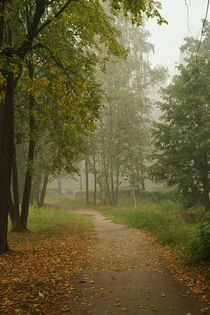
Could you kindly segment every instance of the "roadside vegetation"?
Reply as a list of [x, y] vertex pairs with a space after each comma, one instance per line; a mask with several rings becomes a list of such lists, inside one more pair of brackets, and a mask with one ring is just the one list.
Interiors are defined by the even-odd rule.
[[29, 213], [28, 228], [31, 232], [21, 233], [9, 232], [9, 240], [12, 246], [13, 250], [7, 254], [0, 256], [0, 273], [1, 281], [0, 294], [2, 298], [0, 309], [0, 313], [5, 314], [60, 314], [68, 311], [71, 307], [69, 304], [72, 300], [71, 296], [74, 290], [74, 277], [81, 272], [83, 266], [89, 259], [91, 248], [91, 231], [93, 231], [93, 225], [88, 216], [75, 214], [63, 209], [43, 208], [39, 209], [35, 207], [31, 207]]
[[[202, 207], [198, 205], [190, 208], [186, 208], [175, 192], [171, 191], [140, 192], [136, 200], [137, 206], [135, 209], [132, 191], [122, 189], [119, 193], [120, 197], [118, 206], [105, 206], [101, 205], [93, 206], [91, 204], [85, 205], [85, 191], [78, 191], [73, 195], [51, 195], [46, 199], [58, 205], [63, 202], [67, 206], [77, 208], [78, 206], [94, 208], [102, 213], [106, 217], [116, 223], [125, 224], [133, 228], [140, 229], [157, 241], [166, 249], [170, 251], [170, 259], [175, 259], [176, 263], [180, 270], [181, 265], [191, 269], [196, 275], [201, 274], [210, 285], [210, 243], [209, 218]], [[92, 196], [90, 191], [90, 196]]]
[[176, 270], [185, 267], [190, 268], [195, 277], [199, 274], [204, 277], [206, 282], [210, 285], [210, 228], [208, 215], [204, 213], [203, 209], [199, 206], [188, 209], [184, 209], [182, 203], [180, 202], [168, 199], [158, 200], [157, 196], [158, 194], [151, 193], [152, 198], [141, 198], [137, 199], [137, 205], [136, 210], [129, 199], [125, 200], [126, 206], [122, 202], [120, 206], [116, 207], [101, 206], [96, 208], [109, 219], [116, 223], [124, 224], [134, 228], [140, 229], [164, 246], [167, 251], [167, 259], [170, 255], [170, 261], [173, 260], [173, 266]]

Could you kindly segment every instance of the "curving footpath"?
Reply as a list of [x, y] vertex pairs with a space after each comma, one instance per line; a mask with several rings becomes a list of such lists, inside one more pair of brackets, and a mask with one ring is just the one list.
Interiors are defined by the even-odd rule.
[[74, 292], [74, 297], [75, 303], [70, 314], [79, 315], [91, 314], [96, 315], [149, 315], [153, 314], [168, 315], [193, 315], [210, 314], [210, 305], [201, 301], [190, 293], [188, 287], [182, 282], [175, 279], [152, 243], [148, 241], [144, 234], [138, 230], [126, 227], [125, 225], [115, 224], [105, 219], [99, 212], [92, 210], [78, 210], [77, 213], [88, 214], [92, 215], [96, 230], [98, 240], [97, 241], [92, 259], [89, 265], [77, 281], [77, 286]]

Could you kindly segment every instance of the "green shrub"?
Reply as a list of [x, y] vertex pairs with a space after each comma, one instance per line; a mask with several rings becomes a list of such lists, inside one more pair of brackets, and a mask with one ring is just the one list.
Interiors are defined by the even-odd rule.
[[205, 219], [200, 225], [199, 231], [197, 235], [194, 239], [190, 244], [189, 249], [189, 260], [192, 262], [199, 262], [210, 261], [210, 213], [205, 214]]

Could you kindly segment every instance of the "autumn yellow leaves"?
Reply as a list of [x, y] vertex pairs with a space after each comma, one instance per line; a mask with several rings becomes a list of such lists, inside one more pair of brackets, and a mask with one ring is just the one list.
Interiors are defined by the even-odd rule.
[[[50, 231], [37, 234], [32, 233], [20, 234], [15, 234], [10, 237], [15, 251], [9, 254], [0, 257], [0, 276], [1, 280], [0, 295], [2, 297], [0, 309], [0, 314], [53, 314], [61, 314], [66, 312], [69, 308], [69, 303], [71, 295], [75, 287], [74, 286], [73, 276], [82, 271], [82, 265], [88, 261], [90, 252], [90, 248], [85, 239], [86, 237], [82, 228], [77, 227], [76, 230], [70, 225], [65, 227], [65, 231], [62, 227]], [[76, 231], [77, 235], [71, 231]]]

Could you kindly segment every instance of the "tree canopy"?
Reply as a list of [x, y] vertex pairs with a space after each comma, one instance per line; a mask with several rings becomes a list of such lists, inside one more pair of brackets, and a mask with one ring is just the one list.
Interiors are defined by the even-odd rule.
[[[48, 116], [45, 121], [48, 125], [45, 132], [45, 137], [54, 127], [61, 136], [73, 136], [75, 130], [80, 130], [80, 134], [86, 129], [93, 128], [93, 123], [98, 114], [100, 103], [99, 91], [93, 75], [95, 66], [99, 61], [97, 57], [99, 48], [104, 45], [106, 53], [105, 58], [112, 54], [120, 56], [125, 52], [116, 40], [117, 32], [110, 22], [108, 17], [99, 1], [47, 0], [31, 0], [27, 1], [11, 0], [1, 0], [0, 5], [0, 132], [1, 136], [0, 149], [0, 251], [8, 250], [7, 237], [8, 212], [11, 203], [10, 192], [11, 177], [14, 161], [14, 135], [16, 126], [27, 125], [26, 120], [28, 116], [28, 166], [26, 175], [25, 187], [30, 187], [31, 177], [30, 173], [33, 169], [33, 162], [36, 146], [35, 135], [39, 137], [38, 130], [44, 124], [44, 115]], [[159, 13], [160, 3], [154, 0], [147, 1], [121, 0], [114, 0], [110, 2], [112, 12], [116, 15], [121, 11], [134, 23], [141, 24], [143, 16], [156, 17], [159, 23], [165, 22]], [[59, 146], [57, 141], [55, 153], [59, 151]], [[56, 116], [60, 123], [56, 125]], [[72, 146], [72, 141], [70, 153], [73, 153]], [[65, 144], [67, 149], [70, 144]]]
[[160, 118], [160, 122], [154, 123], [154, 164], [151, 170], [153, 178], [160, 180], [166, 180], [170, 186], [176, 185], [186, 201], [188, 206], [192, 206], [194, 202], [200, 200], [204, 205], [206, 210], [210, 209], [209, 196], [209, 175], [210, 167], [209, 162], [210, 146], [209, 109], [210, 103], [209, 99], [210, 73], [210, 59], [209, 50], [206, 44], [209, 40], [209, 24], [205, 31], [205, 35], [198, 55], [196, 47], [199, 42], [193, 38], [186, 38], [182, 51], [185, 55], [185, 64], [178, 66], [179, 72], [174, 78], [173, 82], [163, 92], [163, 100], [160, 104], [162, 115]]

